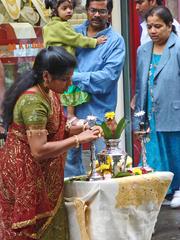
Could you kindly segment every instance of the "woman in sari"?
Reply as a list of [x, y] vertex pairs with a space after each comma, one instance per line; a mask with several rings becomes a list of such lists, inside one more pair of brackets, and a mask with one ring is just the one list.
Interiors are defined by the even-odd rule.
[[63, 200], [64, 172], [64, 167], [66, 152], [70, 147], [79, 147], [80, 144], [89, 142], [98, 138], [101, 131], [99, 126], [83, 131], [82, 126], [72, 126], [66, 122], [60, 102], [59, 93], [63, 93], [71, 83], [71, 77], [76, 63], [75, 58], [68, 53], [61, 47], [50, 47], [40, 51], [36, 58], [32, 69], [13, 84], [6, 94], [3, 106], [3, 115], [5, 126], [8, 130], [6, 142], [4, 146], [0, 151], [0, 239], [5, 240], [30, 240], [34, 239], [51, 240], [64, 240], [68, 239], [68, 231]]

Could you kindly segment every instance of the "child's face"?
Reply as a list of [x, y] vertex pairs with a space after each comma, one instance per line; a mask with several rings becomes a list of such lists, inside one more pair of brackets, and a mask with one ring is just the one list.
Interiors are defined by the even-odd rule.
[[70, 19], [72, 17], [73, 13], [73, 6], [71, 2], [72, 1], [68, 1], [68, 0], [64, 2], [59, 5], [58, 10], [58, 15], [62, 20], [66, 21]]

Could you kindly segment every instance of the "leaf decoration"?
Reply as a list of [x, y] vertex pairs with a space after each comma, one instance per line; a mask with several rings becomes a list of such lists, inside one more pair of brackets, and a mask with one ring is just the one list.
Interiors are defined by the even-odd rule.
[[119, 172], [113, 177], [116, 178], [124, 177], [128, 176], [132, 176], [133, 174], [129, 172]]
[[103, 130], [104, 134], [104, 138], [107, 139], [112, 139], [112, 133], [110, 129], [106, 124], [104, 121], [101, 126]]
[[115, 131], [115, 137], [113, 138], [118, 139], [119, 139], [122, 133], [126, 126], [126, 122], [124, 117], [118, 122], [117, 127]]

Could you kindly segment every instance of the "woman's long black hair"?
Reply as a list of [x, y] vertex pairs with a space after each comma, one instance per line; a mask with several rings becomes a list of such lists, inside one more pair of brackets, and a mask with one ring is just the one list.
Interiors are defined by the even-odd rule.
[[13, 119], [13, 110], [16, 102], [20, 95], [26, 90], [38, 84], [43, 82], [43, 73], [44, 71], [48, 71], [52, 76], [53, 77], [57, 79], [67, 72], [70, 68], [74, 68], [76, 64], [76, 62], [75, 57], [70, 54], [62, 47], [51, 47], [53, 46], [46, 48], [41, 50], [36, 57], [33, 66], [31, 70], [27, 71], [20, 76], [6, 92], [2, 106], [3, 110], [3, 114], [2, 115], [5, 129], [7, 130], [10, 124], [12, 123]]

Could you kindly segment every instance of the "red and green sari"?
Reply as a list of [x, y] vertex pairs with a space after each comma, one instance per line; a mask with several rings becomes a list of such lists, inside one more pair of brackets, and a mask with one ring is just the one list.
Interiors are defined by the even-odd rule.
[[34, 239], [49, 240], [64, 240], [68, 239], [68, 233], [64, 206], [63, 201], [64, 171], [64, 167], [65, 155], [60, 155], [56, 158], [52, 158], [39, 162], [32, 157], [27, 138], [26, 131], [29, 127], [37, 129], [46, 129], [48, 141], [54, 141], [63, 139], [65, 130], [65, 120], [58, 94], [52, 93], [51, 99], [51, 105], [38, 93], [27, 91], [17, 100], [14, 110], [13, 117], [13, 122], [9, 129], [7, 139], [5, 145], [0, 151], [0, 239], [5, 240], [30, 240]]

